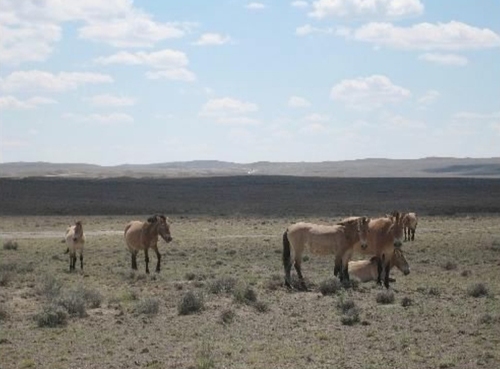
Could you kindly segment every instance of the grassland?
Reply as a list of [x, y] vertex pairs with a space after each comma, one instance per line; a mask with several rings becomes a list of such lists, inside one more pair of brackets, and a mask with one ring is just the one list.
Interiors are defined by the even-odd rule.
[[[289, 292], [282, 286], [281, 235], [289, 223], [302, 219], [297, 215], [287, 215], [287, 208], [281, 207], [281, 215], [242, 215], [242, 211], [226, 214], [171, 214], [173, 242], [167, 245], [161, 241], [162, 269], [159, 274], [144, 275], [143, 257], [139, 256], [139, 272], [131, 273], [129, 256], [124, 246], [121, 233], [126, 222], [146, 215], [81, 216], [87, 235], [84, 272], [68, 273], [69, 263], [62, 240], [65, 227], [76, 218], [69, 205], [65, 216], [0, 216], [0, 247], [0, 259], [0, 368], [369, 368], [500, 368], [500, 271], [500, 216], [496, 214], [421, 216], [415, 242], [403, 246], [412, 271], [407, 277], [395, 270], [394, 303], [379, 304], [376, 297], [385, 290], [371, 283], [324, 297], [319, 291], [319, 284], [332, 276], [332, 260], [311, 256], [306, 258], [302, 268], [312, 292]], [[46, 327], [48, 320], [41, 314], [44, 308], [56, 310], [56, 304], [62, 316], [54, 328]], [[335, 215], [325, 216], [326, 210], [317, 216], [309, 215], [308, 220], [320, 223], [330, 223], [338, 219]], [[199, 304], [192, 314], [183, 315], [187, 294]], [[234, 210], [245, 207], [234, 202]]]

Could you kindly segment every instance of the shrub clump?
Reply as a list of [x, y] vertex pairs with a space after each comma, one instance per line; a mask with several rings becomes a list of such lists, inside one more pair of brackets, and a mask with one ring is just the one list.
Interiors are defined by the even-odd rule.
[[324, 295], [332, 295], [338, 293], [342, 288], [342, 284], [339, 279], [335, 278], [332, 278], [325, 280], [320, 283], [319, 288], [320, 292]]
[[103, 299], [102, 295], [98, 290], [90, 289], [83, 289], [83, 297], [86, 303], [91, 309], [100, 307]]
[[43, 307], [42, 311], [35, 315], [34, 319], [39, 327], [52, 327], [63, 326], [67, 324], [68, 314], [63, 307], [54, 304], [50, 304]]
[[208, 285], [208, 289], [210, 293], [216, 294], [223, 293], [231, 293], [236, 285], [237, 284], [237, 280], [232, 277], [228, 276], [226, 277], [222, 277], [209, 283]]
[[409, 306], [413, 305], [413, 300], [409, 297], [403, 297], [403, 299], [401, 301], [401, 306], [405, 307], [409, 307]]
[[235, 314], [233, 310], [229, 309], [226, 309], [222, 311], [220, 317], [222, 325], [223, 324], [230, 324], [234, 320]]
[[204, 306], [204, 303], [202, 295], [198, 295], [190, 291], [185, 293], [180, 301], [178, 305], [178, 311], [179, 315], [187, 315], [191, 314], [196, 313], [202, 310]]
[[341, 317], [341, 323], [344, 325], [348, 325], [350, 326], [360, 322], [360, 309], [357, 307], [353, 307], [345, 312]]
[[387, 290], [388, 291], [383, 291], [378, 293], [376, 297], [376, 299], [377, 303], [382, 304], [390, 304], [394, 303], [395, 297], [393, 291]]
[[39, 294], [45, 296], [50, 300], [54, 299], [59, 295], [61, 291], [62, 285], [57, 279], [52, 276], [48, 275], [43, 275], [39, 280], [36, 289]]
[[489, 291], [485, 284], [481, 283], [477, 283], [469, 287], [467, 292], [469, 296], [476, 297], [484, 297], [489, 295]]
[[17, 242], [12, 240], [7, 240], [9, 241], [4, 242], [3, 247], [4, 250], [17, 250], [19, 245], [18, 244]]
[[264, 286], [267, 290], [271, 291], [275, 291], [282, 287], [283, 285], [283, 278], [281, 275], [277, 274], [273, 274], [265, 283]]
[[4, 270], [0, 270], [0, 286], [4, 287], [7, 286], [10, 282], [12, 280], [13, 276], [12, 272]]
[[134, 310], [136, 314], [152, 315], [156, 315], [159, 311], [159, 308], [160, 304], [159, 300], [153, 297], [149, 297], [142, 299], [136, 303]]
[[252, 305], [256, 310], [257, 312], [264, 313], [269, 311], [269, 304], [263, 301], [255, 301]]
[[87, 315], [86, 310], [86, 306], [84, 296], [81, 290], [72, 290], [66, 292], [62, 294], [55, 300], [55, 304], [60, 306], [66, 309], [70, 316], [84, 317]]
[[248, 286], [242, 286], [240, 287], [235, 289], [233, 293], [233, 298], [235, 302], [249, 305], [256, 302], [257, 300], [257, 296], [255, 291], [252, 287]]
[[457, 264], [455, 262], [448, 260], [448, 261], [443, 264], [442, 263], [442, 268], [449, 271], [457, 269]]
[[9, 315], [7, 310], [3, 304], [1, 304], [0, 307], [0, 321], [2, 321], [7, 320], [7, 319]]

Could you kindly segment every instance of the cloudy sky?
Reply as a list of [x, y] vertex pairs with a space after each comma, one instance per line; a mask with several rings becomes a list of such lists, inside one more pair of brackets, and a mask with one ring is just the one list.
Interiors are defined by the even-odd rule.
[[370, 158], [418, 158], [432, 156], [475, 157], [500, 157], [500, 0], [367, 0], [267, 1], [220, 0], [216, 1], [96, 0], [0, 0], [0, 162], [34, 161], [94, 163], [104, 165], [214, 159], [244, 163], [259, 161], [320, 161]]

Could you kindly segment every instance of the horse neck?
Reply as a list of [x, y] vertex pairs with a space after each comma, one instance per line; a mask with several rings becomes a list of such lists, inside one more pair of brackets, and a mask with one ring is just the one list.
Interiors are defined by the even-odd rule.
[[153, 223], [147, 223], [147, 225], [145, 228], [146, 234], [151, 237], [158, 236], [159, 230], [158, 231], [159, 225], [158, 221]]
[[357, 229], [357, 224], [347, 223], [348, 224], [344, 225], [345, 229], [345, 235], [348, 245], [352, 245], [360, 241], [359, 232], [358, 227]]

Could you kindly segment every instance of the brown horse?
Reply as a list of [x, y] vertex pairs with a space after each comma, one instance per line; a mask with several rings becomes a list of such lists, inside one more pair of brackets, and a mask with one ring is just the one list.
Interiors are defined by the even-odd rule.
[[[413, 212], [410, 212], [403, 215], [404, 236], [404, 240], [407, 241], [414, 241], [416, 228], [418, 223], [418, 221], [417, 214]], [[410, 232], [411, 234], [411, 240], [410, 237]]]
[[366, 247], [366, 243], [368, 228], [368, 219], [364, 217], [360, 217], [341, 225], [320, 225], [301, 222], [292, 225], [283, 233], [283, 262], [285, 273], [285, 285], [291, 289], [291, 269], [292, 265], [290, 252], [293, 248], [294, 256], [294, 260], [293, 264], [295, 268], [301, 284], [302, 288], [307, 289], [305, 285], [303, 276], [301, 270], [302, 255], [307, 246], [312, 254], [325, 255], [335, 254], [335, 260], [334, 275], [339, 275], [340, 280], [349, 280], [349, 275], [347, 269], [348, 264], [353, 252], [353, 246], [358, 243]]
[[[381, 284], [382, 272], [385, 272], [384, 277], [384, 284], [387, 289], [389, 286], [389, 280], [390, 264], [395, 248], [401, 247], [403, 235], [403, 226], [401, 214], [398, 212], [393, 212], [393, 214], [385, 217], [373, 219], [369, 220], [367, 242], [365, 245], [358, 243], [354, 245], [354, 251], [362, 254], [376, 256], [378, 263], [378, 270], [377, 283]], [[357, 218], [353, 217], [344, 220], [338, 224], [343, 224]]]
[[[377, 280], [378, 276], [378, 260], [376, 256], [374, 256], [368, 260], [350, 261], [348, 265], [348, 270], [351, 277], [353, 276], [357, 278], [362, 282], [367, 282]], [[410, 268], [402, 250], [400, 248], [396, 248], [391, 259], [390, 268], [396, 267], [407, 276], [410, 272]], [[390, 279], [393, 283], [395, 280]]]
[[168, 243], [172, 241], [169, 225], [167, 219], [164, 215], [154, 215], [145, 222], [139, 221], [130, 221], [125, 228], [124, 235], [127, 246], [131, 254], [131, 263], [132, 269], [137, 270], [137, 255], [140, 250], [144, 250], [145, 257], [146, 273], [149, 273], [148, 263], [149, 263], [148, 249], [151, 248], [155, 251], [157, 258], [156, 272], [160, 272], [160, 266], [161, 256], [158, 250], [157, 244], [158, 242], [158, 236], [160, 236]]
[[76, 258], [77, 260], [76, 253], [78, 251], [80, 260], [81, 270], [83, 270], [83, 251], [85, 240], [82, 223], [81, 221], [76, 221], [75, 225], [68, 227], [66, 231], [65, 237], [65, 241], [67, 245], [67, 249], [65, 253], [69, 253], [70, 261], [70, 265], [69, 269], [71, 273], [71, 271], [75, 270]]

